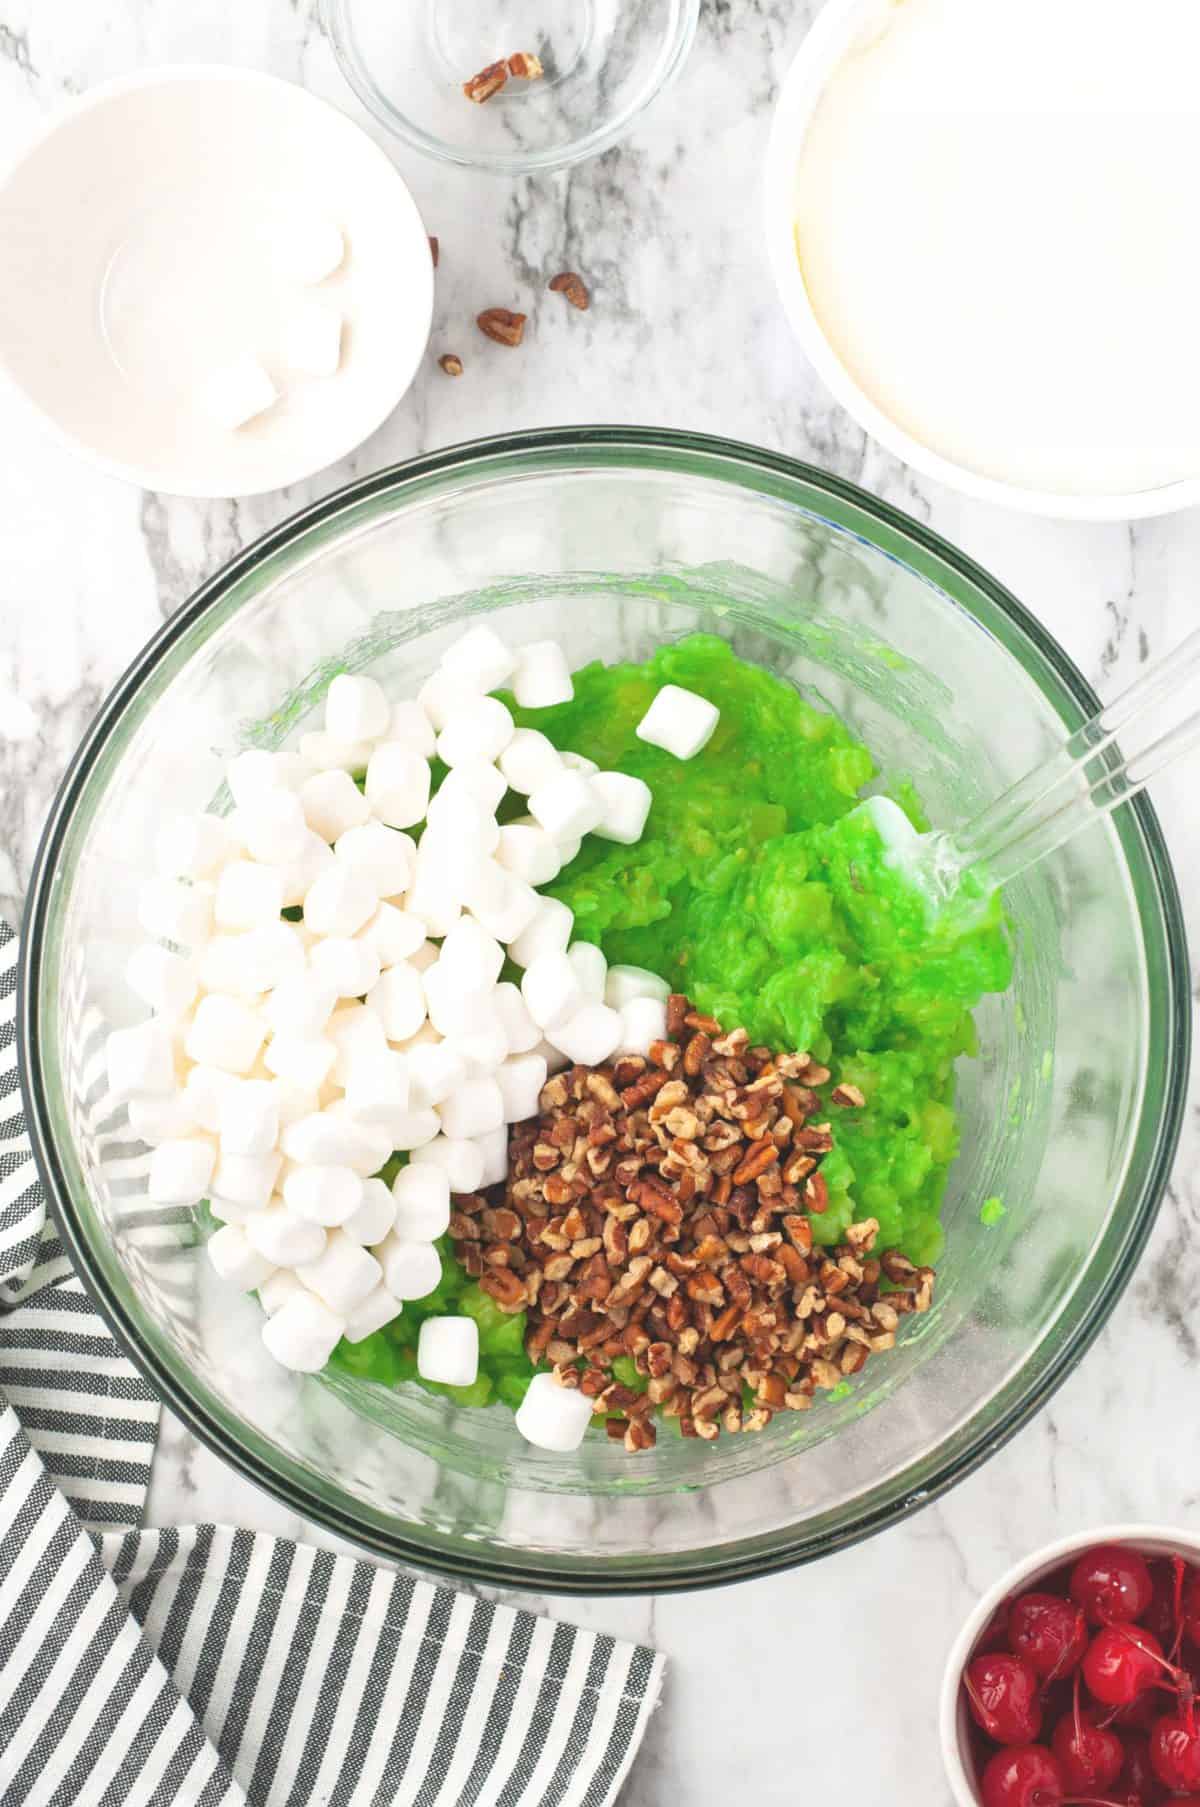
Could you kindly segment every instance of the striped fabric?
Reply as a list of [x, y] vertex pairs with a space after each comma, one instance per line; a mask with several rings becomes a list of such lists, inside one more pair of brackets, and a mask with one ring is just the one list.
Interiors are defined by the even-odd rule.
[[46, 1217], [20, 1114], [13, 1035], [16, 942], [0, 923], [0, 1168], [0, 1438], [0, 1799], [5, 1807], [401, 1807], [604, 1807], [616, 1798], [660, 1693], [663, 1659], [652, 1652], [288, 1540], [215, 1525], [138, 1530], [157, 1433], [158, 1403], [91, 1308]]

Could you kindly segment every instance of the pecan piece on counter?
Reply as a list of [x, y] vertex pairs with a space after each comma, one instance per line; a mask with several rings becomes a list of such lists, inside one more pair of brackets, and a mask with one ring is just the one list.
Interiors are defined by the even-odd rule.
[[476, 323], [480, 331], [491, 340], [511, 348], [521, 345], [527, 317], [524, 313], [515, 312], [499, 307], [492, 307], [482, 311], [477, 317]]
[[571, 306], [581, 311], [586, 311], [590, 305], [589, 291], [578, 274], [572, 271], [564, 271], [552, 278], [547, 287], [552, 291], [563, 294]]
[[509, 71], [505, 62], [501, 61], [486, 66], [462, 85], [464, 94], [470, 101], [480, 104], [484, 103], [502, 88], [507, 81]]

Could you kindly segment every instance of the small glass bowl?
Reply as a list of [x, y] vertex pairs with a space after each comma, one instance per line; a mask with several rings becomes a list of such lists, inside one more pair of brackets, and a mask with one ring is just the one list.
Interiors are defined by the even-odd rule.
[[[412, 147], [444, 161], [498, 173], [517, 174], [574, 164], [611, 146], [672, 79], [688, 55], [697, 24], [700, 0], [495, 0], [485, 8], [455, 0], [411, 0], [404, 6], [379, 6], [375, 0], [322, 0], [324, 24], [344, 75], [373, 115]], [[545, 72], [536, 80], [511, 78], [484, 103], [471, 102], [462, 86], [484, 68], [522, 52], [536, 55]]]

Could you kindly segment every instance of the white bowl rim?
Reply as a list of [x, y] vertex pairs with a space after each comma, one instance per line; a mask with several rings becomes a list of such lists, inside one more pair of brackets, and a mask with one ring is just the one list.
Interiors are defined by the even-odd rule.
[[960, 1731], [960, 1684], [962, 1672], [975, 1644], [1001, 1603], [1072, 1556], [1101, 1544], [1127, 1544], [1155, 1555], [1178, 1553], [1200, 1560], [1200, 1534], [1176, 1527], [1142, 1522], [1119, 1522], [1096, 1526], [1067, 1535], [1043, 1546], [1010, 1567], [980, 1599], [952, 1644], [944, 1671], [939, 1707], [939, 1736], [945, 1770], [958, 1807], [979, 1807], [980, 1797], [964, 1761]]
[[840, 405], [872, 438], [911, 468], [973, 498], [1054, 518], [1101, 522], [1154, 518], [1200, 504], [1200, 475], [1139, 491], [1081, 495], [1013, 484], [981, 474], [930, 449], [889, 418], [856, 383], [832, 347], [814, 313], [795, 253], [791, 199], [799, 146], [827, 79], [874, 12], [882, 16], [881, 0], [828, 0], [806, 36], [781, 83], [766, 153], [763, 190], [764, 224], [769, 261], [782, 305], [803, 352]]
[[[299, 83], [269, 72], [237, 65], [199, 62], [156, 65], [107, 78], [57, 106], [46, 120], [29, 133], [0, 169], [0, 190], [16, 173], [23, 163], [65, 125], [101, 104], [126, 93], [182, 81], [242, 83], [300, 94], [316, 108], [331, 114], [356, 131], [388, 172], [424, 230], [423, 222], [408, 184], [386, 153], [359, 124], [334, 103]], [[107, 457], [65, 428], [32, 397], [0, 360], [0, 381], [33, 423], [58, 444], [105, 474], [162, 494], [211, 500], [230, 499], [225, 492], [214, 492], [210, 484], [186, 483], [149, 465]], [[412, 370], [397, 393], [387, 392], [386, 402], [365, 432], [356, 428], [351, 443], [338, 442], [316, 465], [308, 463], [288, 474], [286, 481], [249, 489], [239, 488], [234, 499], [270, 493], [306, 480], [351, 455], [386, 421], [412, 385], [432, 329], [434, 291], [430, 276], [428, 320]]]

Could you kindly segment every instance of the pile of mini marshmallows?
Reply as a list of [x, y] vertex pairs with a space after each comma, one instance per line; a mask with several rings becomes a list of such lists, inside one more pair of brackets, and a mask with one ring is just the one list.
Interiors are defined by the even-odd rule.
[[[545, 641], [512, 651], [485, 625], [455, 642], [416, 699], [392, 703], [371, 677], [339, 675], [329, 687], [324, 730], [303, 736], [296, 753], [242, 752], [227, 767], [232, 812], [180, 817], [159, 838], [156, 875], [140, 891], [139, 921], [153, 939], [130, 957], [127, 980], [154, 1015], [107, 1038], [107, 1066], [114, 1101], [128, 1101], [130, 1128], [150, 1146], [148, 1197], [164, 1205], [192, 1206], [206, 1197], [220, 1226], [206, 1246], [222, 1278], [259, 1296], [267, 1314], [262, 1340], [279, 1363], [302, 1373], [321, 1369], [341, 1337], [357, 1343], [436, 1287], [442, 1271], [434, 1241], [448, 1230], [451, 1196], [505, 1180], [508, 1125], [536, 1114], [548, 1072], [646, 1049], [665, 1033], [666, 985], [651, 972], [607, 965], [596, 946], [571, 942], [573, 915], [563, 903], [537, 894], [576, 854], [585, 833], [630, 845], [641, 837], [652, 799], [645, 782], [556, 749], [541, 732], [520, 728], [490, 691], [508, 684], [523, 708], [569, 701], [574, 691], [562, 648]], [[433, 1317], [421, 1325], [417, 1363], [425, 1379], [468, 1386], [478, 1374], [478, 1329], [468, 1317]], [[719, 712], [695, 694], [664, 686], [637, 732], [685, 759], [707, 743]], [[494, 813], [509, 788], [528, 799], [528, 814], [501, 828]], [[390, 1188], [377, 1174], [396, 1150], [410, 1157]], [[521, 984], [497, 983], [506, 955], [523, 971]], [[436, 755], [450, 770], [432, 798], [430, 761]]]

